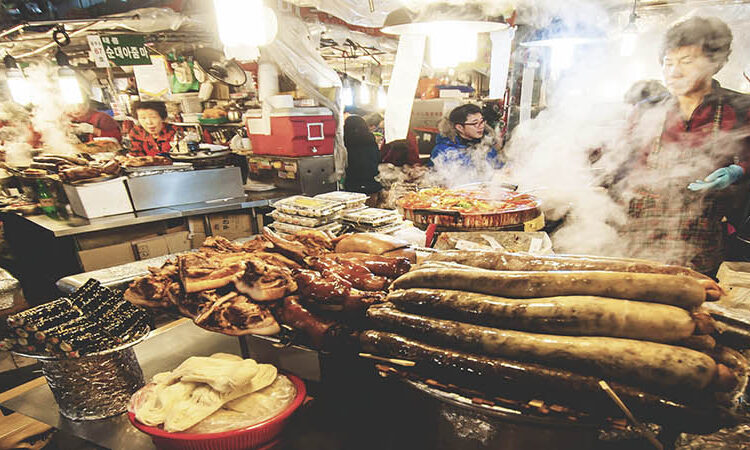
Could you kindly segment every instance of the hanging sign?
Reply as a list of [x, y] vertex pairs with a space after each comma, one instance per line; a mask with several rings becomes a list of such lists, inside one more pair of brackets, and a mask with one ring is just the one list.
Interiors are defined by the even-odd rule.
[[151, 59], [145, 44], [145, 37], [137, 35], [106, 35], [102, 36], [88, 36], [88, 41], [94, 57], [97, 67], [107, 67], [103, 64], [104, 58], [113, 65], [120, 66], [151, 65]]

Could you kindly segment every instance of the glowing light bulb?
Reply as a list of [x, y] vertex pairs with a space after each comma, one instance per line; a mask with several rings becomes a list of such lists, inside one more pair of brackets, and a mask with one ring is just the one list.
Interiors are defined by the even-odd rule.
[[7, 78], [7, 84], [13, 101], [21, 105], [27, 105], [32, 103], [33, 95], [30, 83], [24, 76], [19, 69], [10, 69]]
[[377, 99], [377, 105], [378, 109], [383, 110], [385, 110], [387, 105], [387, 94], [384, 88], [384, 87], [381, 86], [378, 90]]
[[367, 84], [363, 83], [361, 83], [359, 89], [359, 104], [364, 105], [369, 105], [371, 101], [371, 97], [370, 88]]
[[627, 31], [622, 34], [620, 52], [621, 56], [626, 57], [632, 56], [635, 50], [636, 45], [638, 37], [637, 33], [633, 32], [627, 32]]
[[342, 90], [342, 100], [343, 104], [345, 107], [349, 106], [353, 106], [354, 102], [353, 91], [351, 87], [345, 86]]
[[59, 72], [58, 85], [64, 104], [82, 104], [84, 101], [80, 86], [74, 73], [69, 67], [62, 67]]
[[448, 25], [444, 26], [437, 24], [436, 28], [429, 34], [431, 63], [434, 68], [447, 68], [454, 67], [463, 62], [471, 62], [476, 60], [478, 45], [478, 34], [470, 29], [465, 27]]
[[273, 41], [278, 30], [278, 24], [276, 16], [272, 9], [265, 7], [262, 0], [213, 0], [219, 37], [225, 48], [225, 55], [240, 59], [256, 59], [259, 53], [258, 48]]

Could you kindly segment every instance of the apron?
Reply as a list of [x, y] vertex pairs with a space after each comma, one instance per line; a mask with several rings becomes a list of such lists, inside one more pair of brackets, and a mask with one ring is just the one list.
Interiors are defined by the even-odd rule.
[[[667, 146], [663, 145], [662, 137], [666, 130], [667, 114], [665, 115], [661, 134], [655, 139], [652, 150], [646, 160], [646, 170], [650, 171], [652, 180], [662, 180], [656, 188], [642, 186], [636, 189], [629, 203], [627, 227], [622, 234], [629, 246], [629, 256], [655, 260], [663, 263], [687, 266], [706, 274], [713, 274], [723, 259], [725, 253], [723, 217], [727, 214], [723, 194], [688, 191], [687, 186], [691, 180], [706, 176], [705, 168], [691, 169], [689, 165], [706, 147], [695, 147], [681, 143]], [[720, 99], [715, 111], [709, 144], [717, 142], [723, 113], [723, 103]], [[677, 172], [683, 167], [686, 171], [671, 178], [666, 174]]]

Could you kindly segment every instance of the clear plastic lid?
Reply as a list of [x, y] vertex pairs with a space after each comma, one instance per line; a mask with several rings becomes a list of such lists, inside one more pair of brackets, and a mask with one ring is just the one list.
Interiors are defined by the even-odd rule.
[[309, 217], [325, 217], [330, 216], [344, 209], [344, 204], [338, 202], [299, 195], [280, 200], [273, 204], [273, 207], [282, 212], [287, 214], [298, 215]]
[[268, 225], [276, 231], [288, 234], [293, 234], [302, 231], [318, 231], [323, 232], [332, 236], [342, 229], [342, 225], [339, 223], [332, 223], [316, 227], [308, 227], [281, 222], [275, 221]]
[[346, 209], [350, 209], [363, 206], [368, 198], [367, 194], [343, 191], [335, 191], [316, 195], [314, 198], [339, 202], [344, 204]]
[[356, 224], [365, 225], [372, 227], [378, 227], [402, 221], [402, 216], [397, 212], [398, 211], [374, 208], [366, 208], [360, 210], [342, 213], [342, 220]]
[[336, 216], [335, 215], [324, 217], [309, 217], [297, 215], [287, 214], [278, 210], [274, 210], [269, 215], [277, 221], [290, 224], [308, 227], [312, 228], [327, 224], [335, 220]]

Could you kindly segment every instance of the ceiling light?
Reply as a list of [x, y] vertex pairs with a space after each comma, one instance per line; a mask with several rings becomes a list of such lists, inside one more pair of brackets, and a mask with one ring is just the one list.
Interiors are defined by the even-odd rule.
[[6, 69], [6, 81], [13, 101], [21, 105], [28, 105], [32, 103], [32, 92], [30, 84], [17, 64], [14, 58], [11, 55], [7, 54], [4, 58], [4, 62]]
[[638, 38], [639, 30], [636, 22], [638, 17], [636, 11], [638, 0], [634, 0], [632, 9], [628, 23], [624, 29], [621, 38], [621, 42], [620, 55], [626, 57], [631, 56], [634, 52]]
[[278, 28], [277, 17], [273, 10], [265, 6], [263, 0], [213, 0], [219, 37], [225, 48], [226, 57], [248, 60], [257, 58], [259, 54], [258, 47], [271, 43], [275, 38]]
[[68, 56], [59, 48], [55, 55], [55, 59], [60, 67], [58, 73], [58, 87], [64, 103], [71, 105], [77, 105], [83, 103], [84, 99], [81, 91], [81, 87], [75, 73], [70, 66]]
[[447, 29], [452, 29], [458, 27], [471, 30], [475, 33], [490, 32], [501, 30], [509, 27], [502, 16], [488, 16], [481, 5], [477, 4], [459, 5], [454, 5], [446, 3], [436, 3], [428, 6], [418, 13], [406, 8], [400, 8], [390, 13], [381, 29], [383, 33], [400, 35], [405, 34], [416, 34], [431, 35], [437, 33], [445, 33]]

